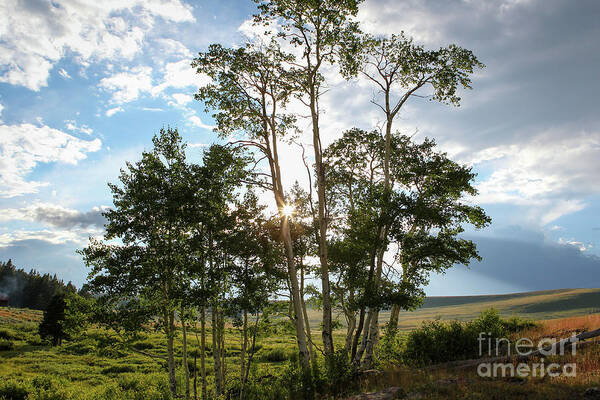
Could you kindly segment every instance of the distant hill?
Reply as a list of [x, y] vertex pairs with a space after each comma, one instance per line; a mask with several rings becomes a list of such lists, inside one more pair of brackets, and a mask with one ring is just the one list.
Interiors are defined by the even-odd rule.
[[[517, 316], [537, 320], [542, 320], [584, 315], [594, 313], [600, 313], [600, 289], [562, 289], [558, 290], [551, 290], [500, 295], [465, 296], [431, 297], [426, 298], [422, 307], [415, 311], [409, 311], [401, 312], [399, 324], [401, 330], [407, 330], [420, 326], [423, 321], [436, 319], [449, 320], [470, 320], [476, 318], [481, 311], [491, 308], [496, 308], [504, 317]], [[321, 313], [317, 310], [310, 310], [309, 317], [313, 329], [318, 329]], [[383, 311], [380, 316], [380, 323], [385, 324], [389, 319], [389, 312]], [[339, 315], [338, 319], [344, 323], [343, 316]]]
[[[470, 296], [430, 297], [425, 300], [423, 307], [413, 312], [402, 312], [400, 316], [400, 328], [409, 329], [419, 325], [422, 321], [439, 318], [445, 320], [467, 320], [475, 318], [482, 311], [492, 307], [497, 309], [501, 315], [509, 317], [514, 315], [537, 320], [541, 320], [583, 315], [593, 313], [600, 313], [600, 289], [563, 289], [499, 295]], [[381, 323], [387, 322], [389, 313], [383, 313]]]

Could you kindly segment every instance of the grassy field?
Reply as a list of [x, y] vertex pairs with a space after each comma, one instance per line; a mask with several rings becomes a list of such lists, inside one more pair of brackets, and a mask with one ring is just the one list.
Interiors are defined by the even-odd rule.
[[[151, 331], [133, 344], [133, 348], [123, 348], [121, 339], [113, 332], [92, 328], [76, 340], [64, 343], [61, 347], [51, 347], [41, 342], [37, 332], [37, 324], [43, 315], [40, 311], [0, 308], [0, 388], [10, 382], [27, 382], [37, 394], [26, 399], [111, 399], [169, 399], [166, 377], [166, 365], [163, 360], [146, 356], [134, 351], [140, 350], [161, 355], [166, 353], [163, 335]], [[545, 399], [582, 398], [587, 387], [600, 384], [600, 346], [594, 345], [581, 350], [574, 359], [578, 366], [578, 377], [567, 381], [562, 378], [535, 378], [523, 380], [497, 379], [481, 379], [471, 370], [440, 369], [433, 372], [395, 365], [385, 365], [381, 374], [360, 378], [360, 390], [378, 390], [389, 386], [400, 385], [411, 398], [444, 399], [481, 399], [536, 398]], [[539, 321], [538, 327], [521, 334], [534, 340], [541, 337], [568, 337], [571, 333], [600, 328], [600, 289], [575, 289], [497, 296], [441, 297], [427, 299], [423, 308], [413, 312], [404, 312], [401, 316], [401, 328], [406, 331], [420, 325], [424, 321], [440, 318], [444, 320], [471, 320], [483, 310], [494, 307], [504, 316], [519, 316]], [[270, 376], [285, 374], [289, 359], [295, 354], [295, 340], [292, 332], [279, 332], [257, 338], [258, 348], [251, 376], [258, 377], [261, 385], [269, 386]], [[235, 382], [239, 373], [240, 333], [236, 328], [229, 325], [226, 329], [226, 357], [228, 382]], [[320, 338], [318, 330], [319, 310], [310, 310], [314, 338]], [[209, 383], [212, 379], [212, 358], [209, 331], [207, 348]], [[193, 330], [190, 334], [190, 354], [198, 354], [199, 346]], [[343, 328], [336, 332], [335, 339], [339, 345], [343, 340]], [[181, 357], [180, 336], [177, 341], [176, 356]], [[179, 388], [184, 383], [181, 372], [178, 376]], [[192, 356], [189, 367], [194, 372], [194, 361]], [[385, 322], [388, 316], [384, 313], [381, 322]]]
[[[82, 336], [59, 347], [51, 347], [41, 342], [37, 332], [37, 323], [42, 315], [39, 311], [20, 309], [2, 309], [0, 324], [0, 377], [5, 380], [34, 382], [39, 377], [49, 378], [60, 388], [62, 397], [49, 397], [48, 399], [169, 399], [166, 375], [166, 362], [161, 359], [148, 357], [134, 350], [165, 356], [166, 350], [164, 336], [159, 333], [149, 332], [138, 340], [130, 348], [123, 347], [121, 338], [113, 332], [102, 329], [90, 328]], [[296, 342], [293, 334], [279, 333], [274, 335], [259, 338], [252, 374], [262, 376], [284, 368], [287, 361], [295, 354]], [[239, 373], [240, 335], [238, 329], [228, 326], [225, 332], [228, 379], [235, 380]], [[188, 350], [192, 356], [189, 365], [193, 374], [194, 368], [193, 354], [199, 354], [199, 342], [192, 328]], [[207, 341], [207, 369], [209, 384], [212, 383], [211, 335], [209, 329]], [[180, 332], [176, 342], [176, 357], [181, 358]], [[182, 387], [184, 378], [180, 367], [178, 377], [178, 386]], [[148, 391], [140, 395], [134, 393], [142, 389]], [[2, 347], [7, 342], [12, 344], [12, 348]], [[0, 400], [2, 392], [0, 380]], [[47, 399], [41, 396], [34, 399]]]

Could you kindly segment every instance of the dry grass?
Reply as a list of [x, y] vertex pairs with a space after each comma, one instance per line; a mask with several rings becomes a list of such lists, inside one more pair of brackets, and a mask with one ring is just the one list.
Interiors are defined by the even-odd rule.
[[24, 309], [15, 308], [9, 307], [0, 307], [0, 324], [9, 324], [29, 322], [40, 322], [43, 317], [43, 312], [38, 310]]
[[600, 328], [600, 313], [595, 314], [590, 314], [582, 316], [558, 319], [554, 319], [543, 321], [542, 324], [544, 330], [544, 334], [553, 335], [562, 335], [565, 333], [572, 333], [574, 332], [579, 333], [584, 331], [588, 331]]
[[[532, 377], [522, 378], [514, 377], [482, 378], [477, 375], [477, 365], [466, 368], [442, 368], [434, 370], [417, 369], [401, 366], [389, 367], [383, 375], [364, 377], [360, 384], [363, 391], [375, 391], [392, 386], [401, 386], [412, 398], [429, 399], [539, 399], [547, 400], [558, 399], [585, 399], [584, 394], [587, 388], [600, 385], [600, 340], [591, 340], [577, 347], [575, 356], [569, 350], [563, 355], [551, 356], [544, 359], [536, 358], [529, 359], [528, 364], [544, 362], [546, 366], [552, 363], [557, 363], [562, 366], [568, 363], [575, 363], [577, 375], [573, 377], [557, 376]], [[542, 338], [565, 338], [573, 334], [600, 328], [600, 313], [582, 316], [539, 321], [539, 327], [516, 334], [512, 339], [513, 343], [517, 338], [530, 338], [535, 344]]]

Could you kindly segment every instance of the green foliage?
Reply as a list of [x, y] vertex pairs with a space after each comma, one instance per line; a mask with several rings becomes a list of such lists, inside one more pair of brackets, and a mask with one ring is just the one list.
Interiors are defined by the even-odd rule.
[[4, 328], [0, 329], [0, 339], [10, 340], [11, 339], [15, 339], [17, 338], [16, 333], [12, 330], [7, 328]]
[[387, 348], [382, 349], [381, 358], [389, 357], [397, 359], [401, 357], [402, 361], [409, 365], [420, 366], [464, 359], [479, 358], [480, 344], [478, 340], [480, 333], [484, 333], [486, 338], [495, 342], [496, 339], [503, 338], [510, 334], [532, 326], [532, 322], [516, 318], [503, 320], [495, 309], [490, 309], [482, 312], [478, 318], [469, 322], [461, 322], [457, 321], [447, 322], [436, 321], [426, 322], [418, 329], [411, 331], [404, 341], [392, 338], [386, 338], [382, 341]]
[[357, 387], [357, 382], [353, 379], [355, 376], [356, 370], [350, 361], [347, 353], [343, 349], [339, 349], [331, 355], [327, 356], [324, 362], [325, 366], [324, 371], [324, 379], [327, 385], [327, 393], [336, 397], [342, 395], [353, 392]]
[[[409, 136], [391, 133], [389, 145], [379, 131], [368, 132], [355, 128], [344, 132], [343, 136], [328, 147], [324, 154], [330, 192], [329, 211], [344, 219], [346, 223], [331, 227], [334, 233], [330, 248], [330, 257], [333, 270], [342, 275], [334, 290], [338, 303], [352, 313], [363, 307], [381, 307], [397, 305], [406, 310], [416, 308], [424, 296], [423, 288], [428, 282], [429, 275], [434, 272], [442, 272], [457, 264], [468, 264], [473, 259], [479, 259], [475, 244], [460, 237], [465, 225], [470, 224], [479, 229], [489, 224], [490, 219], [481, 208], [464, 201], [463, 196], [477, 194], [473, 183], [475, 176], [470, 167], [454, 162], [437, 149], [434, 141], [427, 139], [421, 143], [414, 142]], [[371, 272], [374, 268], [376, 254], [391, 243], [397, 244], [399, 249], [396, 260], [399, 265], [391, 274], [395, 279], [382, 279], [376, 288], [372, 283]], [[384, 184], [385, 173], [383, 168], [387, 146], [389, 150], [392, 191], [387, 191]], [[385, 226], [386, 237], [381, 238], [380, 226]], [[353, 291], [352, 299], [347, 297]]]
[[68, 292], [61, 292], [55, 295], [51, 300], [47, 309], [45, 310], [43, 319], [39, 326], [39, 334], [42, 339], [49, 340], [55, 345], [60, 345], [63, 339], [68, 339], [80, 333], [86, 327], [90, 317], [93, 300], [84, 298], [80, 296], [73, 291]]
[[261, 361], [266, 362], [281, 362], [290, 360], [296, 352], [291, 352], [287, 349], [279, 347], [274, 348], [266, 349], [263, 348], [258, 354]]
[[403, 351], [406, 345], [406, 334], [398, 332], [398, 329], [390, 330], [386, 329], [384, 334], [380, 339], [375, 350], [375, 358], [377, 362], [384, 365], [388, 364], [395, 365], [401, 364], [403, 361]]
[[[133, 342], [132, 347], [138, 350], [146, 350], [155, 348], [155, 344], [151, 341], [147, 340]], [[192, 355], [193, 357], [193, 355], [190, 351], [190, 355]]]
[[9, 351], [14, 349], [14, 343], [10, 340], [0, 340], [0, 351]]
[[118, 374], [130, 372], [135, 372], [135, 368], [133, 366], [129, 365], [114, 365], [103, 369], [102, 372], [104, 374]]
[[50, 340], [53, 345], [61, 345], [62, 340], [69, 337], [67, 333], [63, 328], [63, 323], [65, 319], [65, 309], [66, 305], [65, 300], [65, 296], [62, 292], [53, 296], [47, 308], [44, 312], [44, 317], [39, 326], [39, 334], [42, 339]]
[[29, 392], [29, 388], [22, 383], [14, 380], [7, 381], [3, 380], [0, 384], [0, 400], [27, 400]]
[[97, 347], [95, 341], [89, 340], [78, 341], [67, 344], [63, 346], [61, 350], [66, 353], [75, 355], [96, 354]]
[[508, 333], [515, 333], [529, 329], [536, 328], [539, 324], [534, 321], [530, 319], [523, 318], [518, 316], [513, 316], [509, 318], [502, 321]]
[[147, 375], [139, 374], [123, 374], [115, 383], [99, 386], [88, 392], [78, 392], [69, 387], [69, 382], [64, 380], [42, 375], [37, 376], [30, 380], [18, 380], [12, 379], [0, 383], [0, 400], [128, 400], [171, 400], [167, 382], [154, 374]]

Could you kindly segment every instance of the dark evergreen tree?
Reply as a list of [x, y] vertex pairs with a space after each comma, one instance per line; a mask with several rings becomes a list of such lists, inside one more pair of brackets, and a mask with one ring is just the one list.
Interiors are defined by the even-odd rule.
[[41, 339], [50, 340], [54, 346], [61, 345], [63, 339], [67, 339], [68, 335], [64, 330], [63, 326], [65, 319], [65, 306], [66, 308], [65, 296], [62, 292], [54, 295], [51, 299], [47, 309], [44, 313], [43, 319], [39, 326], [39, 332]]
[[45, 310], [48, 308], [51, 298], [60, 291], [69, 292], [77, 292], [75, 287], [71, 282], [67, 285], [54, 274], [46, 273], [42, 275], [37, 271], [33, 269], [28, 272], [15, 266], [10, 259], [7, 263], [0, 262], [0, 293], [7, 297], [11, 307], [26, 308], [41, 310]]

